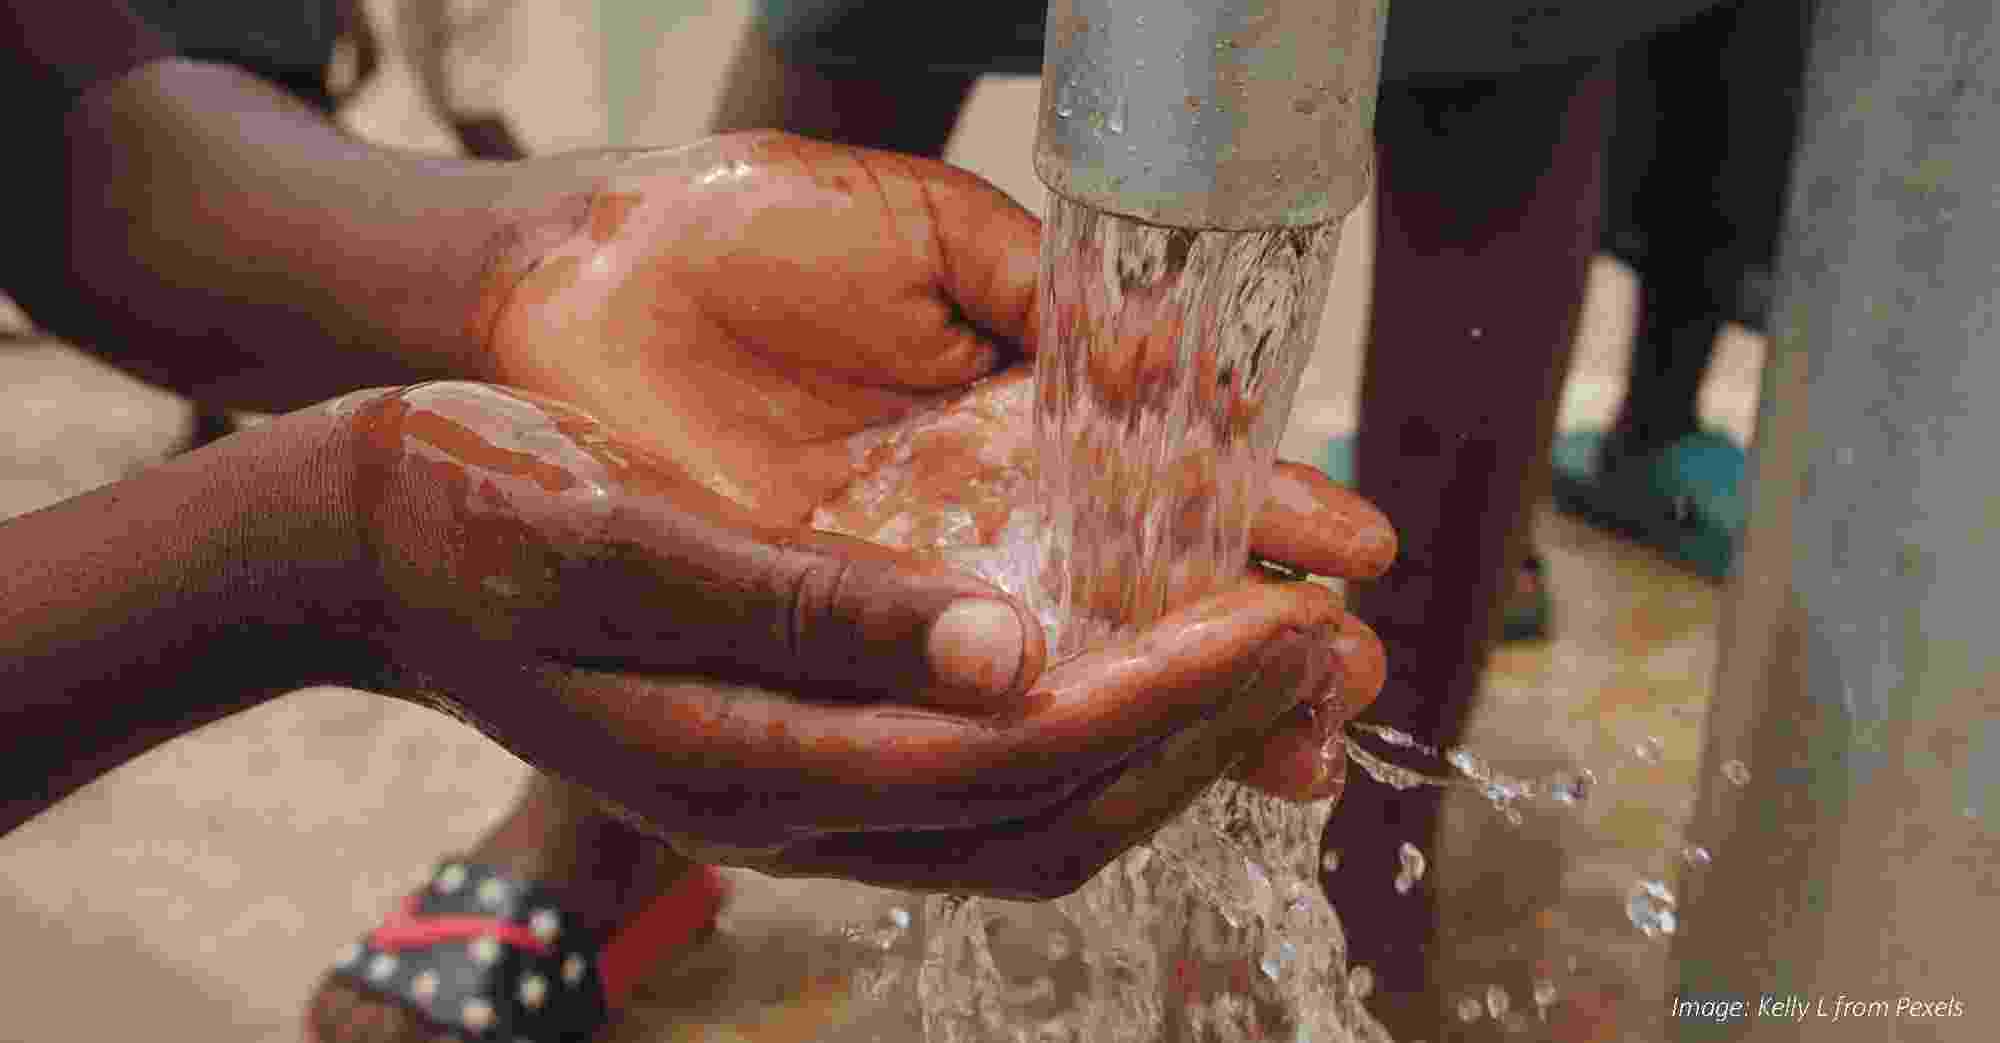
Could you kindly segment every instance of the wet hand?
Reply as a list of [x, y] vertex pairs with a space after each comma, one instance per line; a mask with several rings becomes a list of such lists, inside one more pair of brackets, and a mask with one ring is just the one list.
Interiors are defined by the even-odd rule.
[[368, 657], [394, 665], [397, 684], [496, 733], [497, 737], [562, 771], [620, 738], [595, 702], [619, 676], [697, 676], [717, 684], [762, 685], [833, 700], [893, 699], [900, 705], [1006, 707], [1040, 673], [1045, 653], [1039, 629], [1015, 602], [973, 577], [850, 539], [767, 523], [689, 479], [677, 465], [620, 440], [592, 418], [564, 404], [490, 385], [446, 382], [356, 393], [322, 407], [341, 418], [353, 474], [348, 511], [361, 538], [359, 592], [344, 625], [367, 642]]
[[[1247, 562], [1243, 582], [1097, 650], [1056, 664], [1028, 694], [1029, 716], [1010, 718], [1004, 728], [1047, 729], [1051, 712], [1080, 722], [1082, 713], [1194, 712], [1158, 739], [1113, 716], [1097, 716], [1088, 725], [1132, 742], [1112, 768], [1081, 776], [1016, 819], [889, 833], [836, 830], [744, 861], [773, 874], [834, 875], [911, 889], [971, 891], [1013, 897], [1046, 897], [1071, 891], [1130, 845], [1142, 841], [1225, 773], [1284, 798], [1304, 800], [1338, 796], [1346, 768], [1339, 730], [1373, 701], [1385, 677], [1381, 643], [1321, 585], [1284, 580]], [[979, 556], [977, 547], [1008, 543], [1013, 514], [1031, 492], [1034, 457], [1028, 433], [1029, 374], [1018, 366], [948, 403], [856, 440], [858, 473], [854, 483], [815, 512], [814, 525], [967, 563], [1006, 560]], [[1346, 578], [1372, 578], [1386, 569], [1396, 551], [1394, 534], [1379, 511], [1308, 466], [1279, 464], [1253, 534], [1253, 553], [1290, 569]], [[971, 806], [1021, 787], [1013, 778], [1054, 765], [1048, 750], [1023, 747], [1021, 764], [1003, 760], [981, 772], [980, 786], [948, 785], [937, 794]], [[1004, 730], [964, 738], [966, 744], [1018, 742], [1018, 733]], [[947, 780], [905, 776], [914, 785]]]
[[[1032, 377], [1023, 363], [985, 381], [959, 397], [854, 440], [857, 478], [813, 513], [814, 527], [970, 563], [983, 561], [963, 549], [1014, 542], [1024, 534], [1008, 530], [1021, 508], [1033, 508], [1035, 457], [1030, 420]], [[1251, 532], [1251, 554], [1295, 572], [1347, 579], [1370, 579], [1385, 572], [1397, 552], [1396, 534], [1378, 509], [1308, 465], [1278, 462]], [[1265, 743], [1238, 766], [1238, 775], [1272, 793], [1304, 800], [1337, 794], [1345, 767], [1342, 747], [1335, 741], [1340, 727], [1373, 700], [1383, 683], [1382, 651], [1373, 633], [1357, 619], [1341, 611], [1328, 646], [1335, 656], [1334, 688], [1316, 694], [1318, 702], [1292, 709], [1270, 732]], [[1277, 582], [1269, 571], [1246, 563], [1245, 583]], [[1003, 569], [997, 576], [1009, 590], [1020, 590], [1028, 581]]]
[[[1027, 627], [1019, 672], [939, 669], [929, 637], [940, 606], [996, 594], [971, 577], [916, 556], [834, 535], [771, 527], [568, 406], [480, 385], [436, 384], [353, 395], [328, 406], [354, 430], [354, 505], [378, 584], [354, 614], [406, 693], [470, 721], [529, 761], [590, 788], [640, 827], [694, 857], [768, 870], [1016, 896], [1065, 892], [1161, 823], [1224, 771], [1284, 761], [1281, 736], [1360, 708], [1379, 683], [1379, 650], [1326, 589], [1303, 583], [1251, 583], [1203, 602], [1126, 641], [1042, 673], [1039, 628]], [[1306, 552], [1294, 559], [1362, 574], [1383, 551], [1380, 518], [1337, 497], [1321, 509], [1296, 498], [1265, 525]], [[1295, 742], [1289, 784], [1325, 787], [1323, 743]], [[1006, 843], [1013, 856], [978, 858], [984, 846]], [[939, 684], [940, 673], [974, 683]]]
[[632, 155], [595, 181], [587, 215], [571, 236], [534, 256], [534, 263], [498, 272], [488, 343], [494, 379], [578, 404], [631, 439], [681, 461], [696, 480], [779, 521], [795, 522], [848, 481], [845, 436], [900, 416], [993, 371], [1024, 348], [1031, 337], [1038, 252], [1038, 223], [997, 189], [969, 173], [932, 161], [760, 132], [712, 138], [681, 149]]

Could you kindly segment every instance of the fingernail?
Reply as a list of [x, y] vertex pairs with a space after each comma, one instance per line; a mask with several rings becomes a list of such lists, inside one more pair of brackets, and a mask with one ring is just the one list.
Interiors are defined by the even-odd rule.
[[965, 599], [954, 602], [935, 620], [928, 635], [927, 654], [936, 681], [941, 687], [985, 695], [1002, 695], [1011, 689], [1019, 675], [1025, 653], [1025, 638], [1018, 616], [1006, 602], [988, 599]]

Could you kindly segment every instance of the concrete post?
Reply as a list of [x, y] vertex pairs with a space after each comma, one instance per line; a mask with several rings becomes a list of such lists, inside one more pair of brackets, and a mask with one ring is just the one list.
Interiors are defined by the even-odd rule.
[[1724, 655], [1707, 728], [1700, 795], [1689, 839], [1712, 850], [1715, 862], [1687, 883], [1674, 969], [1680, 1002], [1744, 1000], [1743, 1014], [1668, 1012], [1673, 1037], [1692, 1040], [1987, 1040], [2000, 1024], [2000, 990], [1993, 987], [1992, 939], [2000, 935], [2000, 473], [2000, 14], [1990, 0], [1823, 0], [1817, 17], [1771, 357], [1753, 466], [1752, 511], [1724, 632]]

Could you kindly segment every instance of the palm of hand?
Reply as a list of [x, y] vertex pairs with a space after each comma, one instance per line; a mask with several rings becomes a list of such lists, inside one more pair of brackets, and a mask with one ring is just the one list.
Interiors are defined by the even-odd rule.
[[851, 478], [847, 439], [895, 420], [995, 369], [1007, 353], [1002, 339], [1025, 340], [1031, 325], [1036, 233], [1033, 219], [979, 179], [941, 164], [768, 134], [714, 138], [687, 148], [629, 158], [594, 192], [585, 223], [570, 240], [551, 251], [512, 290], [493, 327], [492, 346], [503, 381], [580, 405], [632, 440], [684, 467], [689, 476], [774, 523], [798, 523]]

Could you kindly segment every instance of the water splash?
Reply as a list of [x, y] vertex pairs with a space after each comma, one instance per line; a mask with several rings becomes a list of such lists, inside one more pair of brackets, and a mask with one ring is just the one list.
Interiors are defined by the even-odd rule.
[[1425, 874], [1427, 866], [1425, 857], [1420, 849], [1406, 841], [1401, 844], [1398, 850], [1399, 872], [1392, 884], [1398, 894], [1407, 894]]
[[1377, 725], [1351, 721], [1348, 733], [1341, 737], [1350, 762], [1358, 765], [1376, 781], [1400, 791], [1416, 788], [1469, 789], [1483, 797], [1511, 825], [1519, 826], [1525, 819], [1515, 804], [1530, 800], [1546, 800], [1554, 804], [1573, 805], [1581, 800], [1587, 787], [1586, 779], [1595, 779], [1588, 770], [1558, 774], [1541, 783], [1508, 775], [1493, 768], [1486, 760], [1459, 746], [1443, 752], [1442, 758], [1456, 776], [1432, 775], [1393, 763], [1362, 746], [1357, 735], [1372, 735], [1394, 746], [1437, 758], [1439, 752], [1403, 732]]
[[1656, 880], [1638, 880], [1633, 885], [1627, 899], [1627, 915], [1630, 922], [1649, 938], [1672, 936], [1677, 928], [1676, 899], [1673, 893], [1663, 882]]

